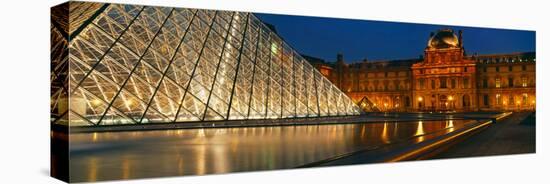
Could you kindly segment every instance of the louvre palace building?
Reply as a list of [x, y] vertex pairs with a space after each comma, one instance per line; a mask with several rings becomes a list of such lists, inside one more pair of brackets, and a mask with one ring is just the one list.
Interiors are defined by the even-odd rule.
[[534, 110], [536, 105], [536, 52], [529, 52], [483, 55], [467, 55], [463, 46], [462, 31], [456, 32], [450, 29], [443, 29], [431, 34], [424, 51], [424, 55], [419, 58], [402, 60], [345, 62], [342, 54], [338, 54], [336, 62], [326, 62], [315, 57], [305, 56], [319, 71], [351, 98], [355, 102], [366, 111], [460, 111], [517, 111]]

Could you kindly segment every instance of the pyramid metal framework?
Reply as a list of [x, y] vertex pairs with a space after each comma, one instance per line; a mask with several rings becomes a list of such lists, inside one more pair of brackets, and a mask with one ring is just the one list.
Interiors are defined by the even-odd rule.
[[52, 123], [74, 126], [89, 126], [152, 123], [193, 122], [204, 121], [290, 118], [357, 115], [362, 111], [351, 100], [288, 45], [273, 31], [251, 13], [226, 11], [82, 2], [69, 2], [52, 8], [51, 38], [52, 42], [51, 54], [52, 64], [51, 80], [52, 86], [51, 97]]

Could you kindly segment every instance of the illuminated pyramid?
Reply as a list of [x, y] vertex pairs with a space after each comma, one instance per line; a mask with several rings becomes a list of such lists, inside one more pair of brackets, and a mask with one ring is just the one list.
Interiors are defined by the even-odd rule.
[[251, 13], [224, 11], [80, 2], [71, 2], [52, 8], [52, 80], [52, 121], [57, 124], [76, 126], [153, 123], [190, 122], [225, 120], [268, 119], [351, 115], [358, 115], [361, 111], [354, 103], [289, 46], [275, 33]]

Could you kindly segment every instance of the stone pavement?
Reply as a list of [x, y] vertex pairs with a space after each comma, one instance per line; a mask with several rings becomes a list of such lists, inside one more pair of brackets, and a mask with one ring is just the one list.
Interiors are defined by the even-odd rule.
[[509, 117], [492, 125], [478, 134], [473, 135], [462, 142], [458, 143], [447, 150], [436, 156], [433, 158], [451, 158], [462, 157], [485, 156], [531, 153], [535, 153], [536, 149], [536, 128], [535, 113], [531, 112], [520, 112], [513, 114]]

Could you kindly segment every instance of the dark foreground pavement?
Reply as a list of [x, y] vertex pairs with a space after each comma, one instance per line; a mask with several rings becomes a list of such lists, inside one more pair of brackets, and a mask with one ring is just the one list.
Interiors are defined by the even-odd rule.
[[513, 114], [509, 117], [492, 125], [478, 134], [473, 135], [467, 139], [451, 147], [447, 150], [434, 157], [435, 158], [450, 158], [463, 157], [486, 156], [531, 153], [535, 153], [536, 149], [536, 138], [535, 113], [529, 112], [520, 112]]

